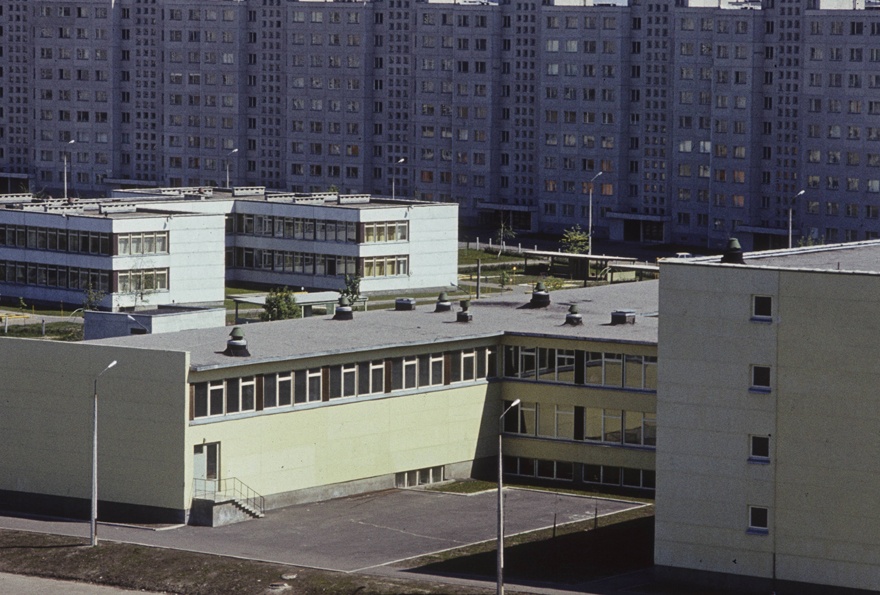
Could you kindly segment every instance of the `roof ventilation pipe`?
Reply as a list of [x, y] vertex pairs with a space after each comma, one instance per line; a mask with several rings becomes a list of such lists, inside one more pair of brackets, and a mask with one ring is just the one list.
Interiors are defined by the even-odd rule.
[[456, 320], [458, 322], [462, 322], [466, 323], [472, 321], [472, 314], [469, 310], [470, 304], [470, 299], [462, 299], [460, 302], [461, 310], [457, 313]]
[[528, 307], [535, 308], [547, 308], [550, 304], [550, 297], [549, 292], [546, 291], [544, 283], [540, 281], [537, 282]]
[[237, 357], [249, 357], [250, 355], [247, 346], [247, 342], [244, 338], [244, 334], [241, 327], [235, 326], [230, 333], [230, 338], [227, 342], [227, 346], [223, 354], [228, 356]]
[[565, 319], [565, 324], [575, 326], [583, 324], [582, 316], [578, 313], [578, 309], [576, 305], [572, 304], [569, 308], [568, 312]]
[[451, 303], [448, 300], [448, 296], [446, 292], [441, 292], [439, 295], [436, 303], [434, 312], [447, 312], [451, 311], [452, 307]]
[[732, 264], [745, 264], [743, 257], [743, 251], [737, 238], [730, 238], [728, 241], [727, 246], [721, 258], [721, 263]]
[[335, 313], [332, 320], [353, 320], [353, 310], [349, 297], [343, 296], [339, 298]]

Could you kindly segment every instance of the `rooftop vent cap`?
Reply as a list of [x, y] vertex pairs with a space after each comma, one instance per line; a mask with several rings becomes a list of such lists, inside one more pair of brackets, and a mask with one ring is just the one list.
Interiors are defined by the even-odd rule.
[[411, 311], [416, 310], [416, 298], [397, 298], [395, 301], [395, 311]]
[[435, 307], [435, 312], [447, 312], [451, 311], [452, 306], [448, 299], [448, 294], [445, 292], [441, 292], [438, 297]]
[[549, 306], [550, 302], [550, 295], [546, 290], [543, 282], [537, 282], [533, 291], [529, 306], [533, 308], [543, 308]]
[[722, 256], [721, 261], [722, 263], [731, 264], [745, 264], [743, 257], [743, 251], [737, 238], [730, 238], [728, 241], [727, 246]]
[[630, 324], [635, 324], [635, 310], [622, 309], [624, 310], [616, 310], [611, 313], [611, 325]]
[[461, 299], [460, 302], [461, 310], [457, 313], [456, 320], [458, 322], [462, 322], [467, 323], [472, 321], [472, 314], [469, 310], [470, 304], [470, 299]]
[[332, 320], [353, 320], [353, 311], [350, 300], [347, 296], [341, 296], [338, 301], [335, 313]]
[[244, 334], [241, 327], [235, 326], [232, 330], [229, 336], [230, 338], [227, 342], [227, 347], [223, 354], [228, 356], [237, 357], [249, 357], [250, 354], [247, 348], [247, 342], [244, 338]]
[[573, 303], [569, 308], [568, 312], [566, 315], [565, 324], [575, 326], [583, 324], [582, 316], [579, 314], [577, 306]]

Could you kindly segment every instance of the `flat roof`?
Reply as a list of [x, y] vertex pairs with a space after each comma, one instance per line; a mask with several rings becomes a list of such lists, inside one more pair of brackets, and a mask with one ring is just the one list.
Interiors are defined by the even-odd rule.
[[[880, 274], [880, 240], [870, 240], [868, 241], [800, 247], [789, 249], [744, 253], [745, 266], [778, 269], [817, 271], [854, 272], [872, 274]], [[708, 257], [680, 258], [667, 258], [662, 261], [678, 264], [720, 264], [721, 255]], [[726, 264], [722, 266], [744, 266]]]
[[[323, 356], [362, 351], [496, 337], [506, 333], [575, 339], [650, 344], [657, 343], [658, 281], [652, 280], [549, 292], [552, 303], [546, 308], [528, 308], [532, 290], [522, 285], [503, 295], [472, 301], [470, 309], [473, 319], [468, 323], [455, 322], [459, 304], [454, 300], [452, 312], [435, 313], [433, 304], [420, 305], [413, 311], [395, 311], [393, 307], [365, 312], [355, 311], [353, 321], [334, 320], [329, 316], [241, 325], [251, 357], [231, 357], [223, 355], [231, 327], [188, 330], [178, 332], [148, 335], [131, 335], [90, 341], [87, 343], [161, 350], [190, 352], [192, 369], [204, 370], [299, 358]], [[611, 325], [611, 312], [617, 310], [632, 310], [636, 313], [635, 324]], [[570, 304], [576, 304], [583, 320], [583, 325], [573, 326], [564, 324]]]

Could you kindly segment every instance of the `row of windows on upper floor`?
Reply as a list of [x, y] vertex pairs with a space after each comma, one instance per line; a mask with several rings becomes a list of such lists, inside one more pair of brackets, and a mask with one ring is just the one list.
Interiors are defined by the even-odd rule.
[[113, 255], [167, 254], [169, 250], [169, 232], [143, 232], [116, 234], [98, 232], [18, 225], [0, 225], [0, 246], [53, 251], [91, 254], [108, 256]]
[[495, 347], [481, 347], [472, 349], [409, 356], [295, 370], [284, 372], [196, 383], [191, 385], [190, 419], [194, 419], [268, 410], [282, 410], [304, 405], [359, 397], [384, 395], [424, 388], [439, 388], [454, 384], [479, 381], [495, 376]]
[[[656, 447], [656, 414], [652, 412], [628, 411], [558, 404], [549, 404], [523, 401], [511, 410], [504, 418], [503, 432], [509, 433], [555, 439], [597, 442], [609, 444]], [[505, 401], [505, 409], [511, 405], [510, 401]]]
[[361, 243], [405, 242], [409, 240], [409, 222], [404, 220], [396, 221], [384, 221], [364, 223], [304, 218], [247, 214], [237, 213], [226, 217], [226, 234], [265, 236], [288, 239]]
[[505, 346], [503, 375], [507, 377], [549, 382], [615, 387], [642, 390], [657, 390], [657, 356], [650, 356], [565, 349], [525, 347], [521, 346]]

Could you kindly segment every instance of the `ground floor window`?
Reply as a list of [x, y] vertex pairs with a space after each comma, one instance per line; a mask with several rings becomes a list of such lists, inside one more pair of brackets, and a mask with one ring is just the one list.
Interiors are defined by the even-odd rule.
[[438, 466], [397, 473], [395, 479], [395, 485], [399, 488], [415, 487], [419, 485], [425, 485], [444, 481], [445, 477], [444, 466]]
[[654, 489], [656, 484], [656, 471], [605, 465], [585, 464], [583, 468], [583, 482], [589, 483], [650, 489]]

